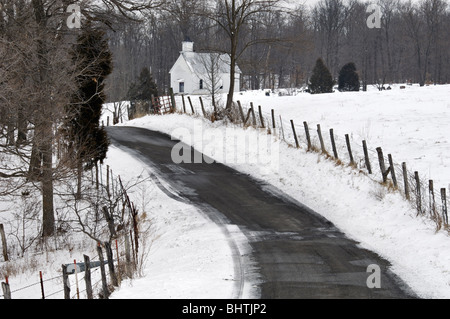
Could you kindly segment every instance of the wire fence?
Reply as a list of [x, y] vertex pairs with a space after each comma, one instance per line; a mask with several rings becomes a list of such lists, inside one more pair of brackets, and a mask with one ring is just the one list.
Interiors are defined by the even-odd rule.
[[[104, 261], [96, 260], [89, 262], [95, 267], [89, 268], [89, 274], [87, 279], [86, 272], [86, 263], [78, 263], [74, 260], [74, 264], [69, 264], [63, 265], [63, 268], [71, 265], [78, 264], [70, 275], [73, 275], [72, 281], [63, 279], [65, 275], [63, 270], [61, 275], [54, 276], [50, 278], [44, 278], [42, 271], [38, 271], [40, 280], [17, 288], [11, 289], [15, 285], [11, 285], [7, 276], [2, 284], [2, 294], [0, 294], [0, 298], [10, 299], [19, 293], [25, 290], [31, 290], [27, 293], [18, 295], [36, 299], [47, 299], [51, 297], [76, 299], [80, 299], [80, 294], [86, 294], [85, 298], [89, 298], [87, 294], [88, 290], [94, 291], [96, 295], [102, 298], [107, 298], [112, 291], [111, 286], [117, 286], [125, 278], [132, 277], [128, 271], [124, 271], [124, 268], [129, 267], [136, 270], [136, 265], [128, 262], [124, 262], [120, 264], [119, 258], [113, 258], [111, 262], [115, 265], [115, 268], [107, 267], [104, 268], [104, 273], [100, 273], [102, 266], [111, 264], [109, 260]], [[111, 278], [107, 286], [108, 292], [103, 291], [104, 287], [101, 287], [103, 283], [107, 281], [107, 277]], [[68, 291], [75, 291], [65, 297], [64, 293], [68, 287]], [[50, 293], [46, 293], [49, 286], [52, 290]], [[84, 274], [80, 279], [77, 275], [82, 273]], [[59, 284], [61, 289], [55, 289]], [[40, 290], [40, 296], [37, 291], [38, 287]], [[57, 281], [50, 285], [47, 283]], [[90, 278], [95, 278], [94, 283]], [[113, 280], [113, 275], [117, 281]], [[117, 251], [117, 256], [119, 255], [119, 251]], [[79, 268], [80, 264], [83, 268]], [[81, 289], [78, 287], [85, 287]]]
[[[85, 263], [78, 263], [79, 267], [74, 266], [75, 272], [77, 268], [86, 274], [86, 270], [92, 265], [100, 268], [94, 268], [89, 273], [89, 278], [85, 276], [80, 279], [76, 278], [75, 283], [77, 292], [70, 298], [79, 297], [80, 292], [86, 292], [93, 289], [97, 291], [97, 295], [102, 298], [108, 298], [112, 286], [117, 286], [125, 278], [132, 278], [137, 271], [140, 258], [138, 253], [139, 237], [138, 212], [134, 204], [130, 199], [119, 175], [114, 181], [112, 171], [107, 164], [106, 169], [100, 165], [95, 177], [91, 175], [91, 183], [99, 193], [109, 196], [118, 196], [114, 200], [120, 201], [120, 220], [116, 220], [118, 227], [114, 223], [113, 212], [104, 212], [103, 220], [108, 225], [99, 225], [97, 235], [109, 233], [110, 240], [103, 242], [97, 242], [98, 261], [87, 261], [85, 256]], [[64, 272], [66, 265], [62, 265], [62, 274], [44, 279], [43, 272], [39, 271], [40, 280], [15, 289], [14, 284], [10, 285], [8, 276], [5, 275], [5, 280], [1, 284], [0, 298], [9, 299], [16, 294], [29, 289], [28, 293], [19, 295], [31, 296], [38, 298], [35, 286], [40, 286], [42, 299], [54, 296], [60, 297], [65, 290], [73, 287]], [[2, 240], [3, 260], [10, 263], [8, 255], [19, 255], [25, 251], [18, 251], [16, 246], [7, 244], [4, 228], [1, 223], [0, 231]], [[101, 272], [101, 278], [94, 283], [86, 281], [85, 289], [80, 291], [78, 284], [87, 280], [100, 269], [104, 268], [105, 263], [109, 266]], [[62, 288], [46, 293], [45, 286], [54, 288], [56, 284], [48, 285], [48, 282], [58, 281]], [[103, 256], [102, 246], [106, 251], [106, 261], [102, 262]], [[66, 248], [57, 246], [55, 234], [55, 249], [60, 250]], [[45, 253], [37, 250], [30, 254], [35, 255]], [[95, 223], [101, 222], [98, 215]], [[109, 285], [106, 279], [108, 275], [110, 279]], [[46, 249], [38, 244], [37, 248]], [[124, 228], [124, 224], [133, 226]], [[69, 298], [68, 294], [64, 293], [64, 297]], [[101, 290], [97, 287], [102, 284]], [[116, 247], [111, 247], [114, 242]], [[78, 264], [75, 260], [73, 265]]]

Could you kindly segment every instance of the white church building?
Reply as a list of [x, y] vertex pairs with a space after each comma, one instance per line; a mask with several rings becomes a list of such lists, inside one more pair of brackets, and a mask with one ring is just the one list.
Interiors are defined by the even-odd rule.
[[[169, 72], [171, 84], [174, 94], [210, 94], [214, 91], [215, 94], [220, 93], [228, 93], [230, 86], [230, 57], [228, 54], [212, 53], [199, 53], [195, 52], [193, 47], [194, 43], [188, 40], [182, 42], [182, 52]], [[236, 65], [235, 76], [235, 91], [240, 91], [240, 80], [241, 70]]]

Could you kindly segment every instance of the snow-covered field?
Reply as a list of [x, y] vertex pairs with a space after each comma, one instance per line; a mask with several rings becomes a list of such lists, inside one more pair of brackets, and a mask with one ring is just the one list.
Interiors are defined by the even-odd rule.
[[449, 158], [450, 144], [448, 133], [450, 126], [450, 85], [421, 87], [406, 85], [404, 90], [399, 89], [399, 85], [393, 85], [391, 90], [379, 91], [371, 87], [368, 92], [349, 92], [341, 93], [337, 91], [330, 96], [326, 94], [320, 95], [301, 94], [295, 98], [272, 96], [268, 99], [262, 98], [261, 92], [242, 95], [242, 103], [253, 101], [255, 105], [260, 104], [265, 112], [269, 113], [271, 108], [275, 109], [277, 114], [287, 120], [292, 119], [298, 124], [307, 121], [311, 128], [315, 128], [316, 124], [320, 124], [323, 131], [332, 127], [336, 136], [343, 140], [345, 134], [349, 134], [353, 142], [360, 146], [363, 139], [367, 141], [369, 148], [382, 147], [385, 154], [391, 153], [397, 163], [406, 162], [411, 170], [416, 170], [434, 180], [436, 185], [443, 187], [450, 185], [450, 161], [445, 160]]
[[[273, 107], [278, 120], [282, 116], [286, 140], [293, 144], [289, 120], [294, 119], [302, 147], [299, 151], [282, 141], [279, 121], [275, 134], [267, 135], [265, 130], [251, 128], [243, 129], [228, 123], [205, 121], [202, 117], [177, 114], [161, 116], [149, 116], [120, 124], [138, 126], [173, 134], [214, 158], [220, 158], [221, 152], [234, 152], [247, 155], [238, 161], [234, 158], [226, 164], [272, 184], [329, 219], [350, 237], [360, 242], [362, 246], [375, 251], [392, 262], [392, 270], [407, 282], [416, 293], [425, 298], [450, 298], [450, 249], [448, 233], [443, 230], [436, 232], [436, 225], [426, 217], [416, 216], [416, 212], [400, 193], [389, 191], [379, 184], [380, 177], [368, 175], [345, 165], [338, 165], [318, 153], [306, 152], [302, 122], [307, 121], [312, 133], [316, 124], [321, 124], [325, 142], [330, 153], [327, 131], [332, 127], [337, 135], [342, 161], [346, 162], [344, 134], [349, 134], [355, 145], [365, 138], [371, 150], [380, 145], [386, 153], [392, 153], [395, 161], [408, 163], [408, 168], [434, 179], [436, 187], [446, 187], [450, 181], [449, 162], [445, 155], [450, 149], [447, 133], [450, 126], [450, 85], [424, 87], [408, 86], [402, 91], [395, 85], [391, 91], [377, 91], [315, 95], [300, 93], [295, 96], [265, 96], [263, 91], [242, 93], [235, 96], [246, 107], [250, 102], [261, 106], [268, 120]], [[141, 277], [126, 281], [113, 293], [112, 298], [233, 298], [235, 279], [232, 251], [222, 230], [197, 208], [168, 197], [149, 176], [153, 172], [146, 165], [122, 150], [111, 146], [106, 163], [126, 182], [140, 177], [146, 180], [131, 191], [130, 195], [141, 212], [145, 211], [151, 225]], [[61, 264], [83, 259], [83, 254], [95, 255], [95, 244], [81, 236], [73, 235], [73, 250], [45, 252], [14, 261], [13, 267], [31, 266], [9, 278], [13, 298], [40, 298], [40, 285], [16, 291], [39, 281], [38, 271], [43, 271], [44, 279], [61, 276]], [[45, 289], [51, 298], [62, 298], [62, 283], [60, 279], [45, 281]], [[242, 252], [249, 247], [238, 228], [230, 226], [231, 233]], [[255, 150], [250, 142], [256, 139], [266, 146], [263, 152], [257, 152], [258, 162], [250, 160]], [[253, 282], [246, 282], [244, 298], [258, 297]], [[210, 136], [226, 140], [233, 139], [235, 143], [214, 143]], [[11, 216], [4, 211], [0, 216], [0, 222], [6, 223]], [[12, 204], [2, 202], [0, 210], [7, 211]], [[71, 274], [70, 281], [74, 293], [74, 278]], [[197, 113], [201, 109], [193, 96]], [[231, 144], [233, 149], [219, 148]], [[84, 288], [80, 279], [80, 291]], [[182, 101], [177, 97], [179, 107]], [[379, 165], [373, 161], [372, 166]]]
[[[304, 140], [300, 150], [290, 147], [273, 134], [262, 143], [272, 143], [273, 147], [258, 155], [262, 157], [273, 156], [272, 150], [279, 150], [278, 165], [262, 160], [256, 163], [232, 160], [226, 164], [272, 184], [329, 219], [352, 238], [360, 242], [362, 246], [375, 251], [392, 262], [392, 270], [402, 277], [420, 296], [428, 298], [450, 298], [450, 276], [448, 269], [450, 258], [449, 237], [445, 230], [436, 231], [436, 225], [426, 216], [416, 216], [416, 211], [399, 192], [389, 191], [379, 183], [381, 176], [369, 176], [347, 166], [338, 166], [332, 161], [317, 153], [307, 152]], [[446, 135], [450, 126], [450, 85], [428, 87], [408, 86], [403, 91], [396, 85], [389, 91], [377, 91], [312, 95], [301, 93], [295, 96], [266, 96], [263, 91], [243, 93], [235, 97], [244, 105], [253, 102], [254, 106], [260, 105], [269, 121], [271, 108], [275, 110], [276, 117], [282, 116], [286, 138], [289, 139], [290, 119], [299, 124], [306, 120], [311, 128], [320, 123], [323, 131], [333, 128], [340, 145], [345, 149], [344, 135], [349, 134], [353, 144], [359, 144], [362, 139], [366, 140], [373, 154], [375, 147], [381, 146], [386, 154], [391, 152], [396, 162], [407, 162], [409, 170], [417, 170], [424, 176], [435, 180], [435, 187], [447, 187], [450, 180], [449, 162], [446, 156], [450, 150], [449, 140]], [[149, 116], [123, 124], [144, 127], [174, 135], [214, 158], [221, 154], [216, 145], [223, 146], [227, 143], [215, 143], [211, 136], [238, 140], [231, 151], [250, 153], [249, 141], [254, 134], [265, 134], [265, 130], [243, 129], [219, 122], [212, 123], [197, 116], [175, 114], [163, 116]], [[297, 126], [297, 134], [301, 136], [302, 126]], [[377, 161], [372, 161], [372, 167], [378, 167]], [[195, 104], [196, 112], [200, 113], [200, 108]], [[343, 163], [348, 159], [342, 155]]]
[[[328, 130], [333, 127], [336, 143], [341, 144], [340, 158], [348, 159], [345, 143], [345, 134], [349, 134], [353, 147], [353, 151], [362, 154], [362, 140], [366, 140], [369, 148], [374, 154], [377, 147], [382, 147], [384, 154], [392, 154], [394, 161], [398, 163], [406, 162], [409, 170], [416, 171], [428, 179], [432, 179], [440, 187], [448, 187], [450, 183], [450, 161], [446, 161], [450, 152], [450, 142], [447, 131], [450, 127], [450, 85], [431, 86], [405, 85], [406, 89], [400, 89], [400, 85], [392, 85], [392, 90], [379, 91], [373, 87], [369, 87], [367, 92], [335, 92], [331, 94], [323, 94], [313, 95], [299, 92], [296, 96], [280, 96], [276, 93], [266, 97], [265, 90], [244, 92], [235, 95], [235, 100], [240, 100], [242, 107], [249, 107], [252, 101], [258, 118], [258, 106], [261, 106], [266, 122], [271, 122], [271, 109], [274, 109], [277, 122], [277, 130], [280, 129], [279, 121], [281, 116], [287, 141], [293, 144], [294, 142], [291, 132], [290, 119], [296, 124], [296, 133], [300, 136], [300, 140], [304, 146], [306, 142], [303, 126], [304, 120], [308, 123], [312, 140], [316, 139], [316, 145], [319, 146], [315, 125], [320, 124], [326, 147], [329, 153], [332, 154]], [[200, 102], [194, 95], [191, 99], [197, 112], [201, 114]], [[180, 97], [176, 97], [178, 108], [182, 105]], [[377, 167], [379, 162], [373, 161], [372, 166]], [[187, 113], [191, 112], [187, 105]]]

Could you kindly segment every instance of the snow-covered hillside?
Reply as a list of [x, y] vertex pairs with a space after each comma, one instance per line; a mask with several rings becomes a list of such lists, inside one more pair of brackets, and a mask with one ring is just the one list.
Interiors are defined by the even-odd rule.
[[[380, 91], [370, 86], [368, 92], [350, 92], [312, 95], [305, 93], [299, 93], [294, 96], [279, 96], [278, 92], [267, 97], [264, 90], [237, 93], [234, 99], [240, 101], [243, 107], [250, 107], [250, 101], [254, 106], [258, 118], [258, 106], [261, 105], [266, 121], [271, 121], [271, 109], [274, 109], [277, 122], [282, 118], [285, 133], [289, 143], [295, 142], [287, 137], [291, 133], [290, 124], [291, 118], [299, 128], [295, 131], [300, 136], [304, 136], [303, 121], [308, 122], [310, 131], [316, 131], [316, 125], [320, 123], [327, 150], [332, 153], [328, 130], [333, 127], [336, 140], [344, 149], [340, 153], [346, 160], [345, 134], [349, 134], [355, 152], [362, 153], [362, 140], [367, 140], [368, 148], [375, 152], [376, 147], [382, 147], [384, 154], [392, 154], [394, 161], [398, 163], [406, 162], [410, 171], [417, 171], [428, 179], [433, 179], [438, 187], [448, 187], [450, 183], [450, 161], [445, 160], [450, 152], [450, 142], [448, 138], [448, 128], [450, 128], [450, 85], [420, 87], [416, 85], [393, 85], [391, 90]], [[198, 98], [194, 96], [191, 99], [197, 113], [202, 114]], [[315, 132], [310, 134], [318, 146], [317, 134]], [[181, 109], [181, 98], [177, 96], [177, 107]], [[300, 137], [305, 146], [306, 140]], [[191, 108], [187, 105], [187, 114]], [[371, 166], [378, 166], [375, 161]], [[405, 90], [399, 87], [405, 86]]]
[[[279, 163], [275, 166], [270, 161], [259, 161], [263, 166], [243, 161], [229, 161], [228, 165], [272, 184], [324, 216], [365, 247], [375, 251], [392, 262], [392, 270], [402, 277], [420, 296], [431, 298], [450, 298], [450, 276], [447, 270], [450, 253], [448, 232], [441, 230], [436, 233], [436, 225], [426, 216], [416, 216], [416, 211], [399, 192], [389, 191], [379, 183], [381, 176], [369, 176], [347, 166], [338, 166], [332, 161], [317, 153], [307, 152], [304, 140], [300, 151], [279, 140], [271, 138], [269, 143], [274, 143], [279, 151]], [[353, 143], [359, 143], [364, 138], [372, 150], [380, 145], [386, 153], [392, 153], [396, 162], [405, 161], [410, 169], [417, 170], [435, 180], [435, 184], [445, 188], [450, 181], [450, 170], [447, 156], [450, 146], [446, 133], [450, 127], [450, 105], [448, 101], [450, 85], [425, 87], [411, 86], [401, 89], [397, 85], [388, 91], [377, 91], [313, 95], [302, 93], [292, 96], [266, 95], [264, 91], [242, 93], [235, 97], [244, 105], [253, 102], [254, 106], [260, 105], [270, 121], [270, 110], [275, 108], [276, 116], [282, 116], [286, 138], [290, 129], [289, 119], [300, 125], [304, 120], [310, 124], [310, 128], [320, 123], [325, 133], [331, 127], [340, 140], [340, 145], [345, 147], [344, 134], [349, 134]], [[212, 123], [197, 116], [175, 114], [162, 116], [149, 116], [123, 124], [144, 127], [174, 135], [212, 157], [217, 156], [217, 148], [211, 146], [211, 134], [227, 138], [227, 129], [233, 131], [232, 138], [242, 141], [236, 145], [239, 152], [250, 152], [247, 141], [254, 134], [266, 134], [265, 130], [249, 128], [244, 130], [221, 122]], [[200, 108], [192, 97], [197, 112], [201, 114]], [[301, 125], [296, 132], [301, 135]], [[236, 143], [230, 151], [235, 152]], [[378, 162], [372, 162], [372, 166], [377, 166]], [[345, 163], [347, 154], [342, 156]], [[179, 96], [178, 106], [182, 105]]]
[[[408, 86], [403, 91], [396, 85], [389, 91], [377, 91], [315, 95], [300, 93], [294, 96], [265, 95], [265, 91], [245, 92], [236, 96], [246, 108], [251, 102], [262, 107], [267, 122], [271, 120], [270, 110], [274, 109], [278, 121], [276, 131], [268, 137], [266, 130], [241, 127], [219, 121], [212, 123], [198, 115], [194, 116], [179, 114], [160, 116], [149, 116], [120, 124], [139, 126], [175, 135], [212, 157], [220, 158], [220, 152], [234, 152], [245, 156], [226, 162], [232, 167], [272, 184], [327, 218], [353, 239], [391, 261], [393, 270], [421, 296], [427, 298], [450, 298], [450, 276], [448, 269], [450, 258], [449, 236], [445, 230], [435, 231], [436, 225], [426, 216], [416, 216], [416, 211], [399, 192], [392, 192], [379, 184], [380, 175], [370, 176], [346, 165], [344, 133], [350, 135], [355, 153], [362, 139], [366, 139], [370, 149], [380, 146], [398, 162], [406, 161], [410, 170], [418, 170], [427, 178], [434, 178], [436, 187], [446, 187], [450, 181], [448, 154], [450, 141], [446, 135], [450, 126], [450, 85], [428, 87]], [[140, 178], [146, 180], [129, 193], [141, 212], [145, 211], [151, 225], [142, 277], [125, 282], [113, 293], [112, 298], [232, 298], [234, 273], [231, 253], [222, 231], [196, 208], [170, 198], [158, 188], [154, 180], [148, 178], [152, 172], [150, 168], [124, 151], [112, 146], [105, 163], [126, 182]], [[23, 259], [16, 257], [9, 265], [16, 268], [9, 279], [13, 298], [40, 298], [38, 271], [43, 271], [47, 298], [62, 298], [61, 264], [83, 259], [83, 253], [95, 258], [95, 244], [88, 239], [74, 234], [70, 239], [71, 251], [54, 250], [26, 255]], [[302, 121], [307, 121], [313, 134], [316, 124], [321, 124], [325, 141], [329, 151], [328, 128], [334, 128], [344, 165], [339, 165], [318, 153], [306, 151]], [[281, 139], [280, 114], [282, 118], [286, 141], [293, 143], [289, 120], [294, 119], [301, 145], [301, 150], [289, 146]], [[0, 202], [0, 222], [7, 225], [13, 216], [9, 212], [16, 207], [13, 202]], [[257, 153], [259, 161], [251, 161], [254, 150], [248, 142], [259, 139], [269, 147]], [[243, 250], [250, 248], [238, 228], [230, 225], [230, 231]], [[244, 297], [252, 298], [258, 296], [253, 289], [256, 282], [248, 282]], [[238, 143], [213, 143], [211, 137], [231, 139]], [[191, 97], [197, 113], [201, 113], [197, 97]], [[70, 275], [70, 281], [73, 293], [75, 288], [74, 276]], [[80, 275], [80, 289], [84, 298], [82, 279]], [[112, 115], [105, 110], [104, 121]], [[98, 282], [98, 270], [92, 279]], [[178, 106], [182, 106], [181, 98], [177, 97]], [[311, 135], [317, 146], [317, 136]], [[378, 162], [371, 162], [375, 168]]]

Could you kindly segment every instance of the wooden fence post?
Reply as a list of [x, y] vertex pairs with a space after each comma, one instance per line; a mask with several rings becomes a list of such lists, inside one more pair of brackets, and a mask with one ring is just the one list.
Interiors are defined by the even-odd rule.
[[70, 287], [68, 275], [67, 270], [67, 266], [63, 264], [62, 267], [63, 281], [64, 295], [64, 299], [70, 299]]
[[265, 127], [264, 121], [261, 108], [261, 105], [258, 105], [258, 109], [261, 125], [262, 128], [266, 128]]
[[113, 195], [114, 193], [114, 182], [113, 173], [112, 169], [110, 169], [110, 173], [111, 185], [111, 191]]
[[134, 247], [133, 234], [132, 230], [130, 228], [130, 235], [129, 233], [130, 237], [132, 251], [133, 261], [133, 268], [136, 269], [137, 265], [137, 254]]
[[367, 145], [365, 140], [362, 141], [363, 147], [363, 148], [365, 159], [366, 168], [367, 168], [369, 174], [372, 174], [371, 166], [369, 157], [368, 152]]
[[107, 257], [108, 267], [112, 284], [114, 285], [112, 286], [118, 287], [118, 282], [117, 277], [115, 271], [113, 256], [111, 245], [110, 246], [109, 242], [104, 242]]
[[104, 299], [108, 299], [109, 297], [109, 292], [107, 286], [106, 275], [104, 259], [102, 249], [100, 245], [100, 243], [98, 243], [97, 249], [99, 257], [101, 274], [102, 282], [103, 297]]
[[405, 161], [402, 163], [402, 167], [404, 183], [405, 196], [408, 201], [410, 199], [409, 190], [408, 174]]
[[393, 183], [395, 188], [398, 188], [398, 185], [396, 177], [394, 164], [393, 162], [392, 155], [390, 154], [388, 154], [388, 159], [390, 167], [390, 171]]
[[96, 188], [98, 191], [99, 187], [99, 174], [98, 163], [95, 163], [95, 170], [96, 184]]
[[195, 113], [192, 102], [190, 96], [187, 97], [191, 108], [192, 114], [196, 114]]
[[308, 125], [306, 121], [303, 122], [306, 135], [308, 150], [308, 151], [311, 150], [312, 146], [310, 137]]
[[130, 247], [130, 240], [127, 234], [125, 232], [124, 236], [125, 244], [125, 255], [126, 265], [125, 263], [127, 278], [132, 278], [131, 260]]
[[4, 260], [4, 261], [8, 261], [9, 259], [8, 255], [7, 242], [4, 229], [4, 225], [2, 224], [0, 224], [0, 232], [2, 243], [2, 249]]
[[257, 124], [255, 112], [254, 107], [252, 101], [251, 104], [251, 108], [252, 120], [253, 126], [256, 126]]
[[100, 181], [99, 182], [101, 186], [104, 186], [103, 181], [103, 172], [102, 165], [100, 162], [99, 167], [99, 177]]
[[275, 133], [276, 124], [275, 121], [274, 109], [271, 109], [272, 123], [272, 127], [274, 130]]
[[433, 180], [429, 180], [429, 195], [430, 213], [431, 217], [436, 217], [436, 206], [434, 189], [434, 185]]
[[43, 278], [42, 271], [39, 271], [40, 281], [41, 291], [42, 299], [45, 299], [44, 286], [43, 282]]
[[333, 152], [335, 159], [338, 159], [338, 155], [335, 142], [334, 136], [334, 132], [332, 128], [330, 130], [330, 137], [332, 145]]
[[78, 271], [77, 267], [76, 260], [74, 260], [74, 265], [75, 275], [76, 291], [77, 299], [80, 299], [79, 291], [78, 276]]
[[446, 225], [448, 225], [448, 210], [446, 196], [446, 190], [445, 188], [441, 188], [441, 192], [442, 208], [443, 220]]
[[176, 106], [173, 90], [173, 88], [169, 88], [169, 92], [171, 100], [171, 105], [172, 103], [171, 108], [172, 112], [176, 111]]
[[321, 149], [322, 153], [326, 153], [326, 151], [322, 135], [321, 131], [321, 127], [320, 124], [317, 124], [317, 131], [321, 147]]
[[90, 258], [86, 255], [84, 255], [85, 271], [85, 277], [84, 275], [85, 280], [87, 297], [89, 299], [93, 299], [93, 293], [92, 288], [91, 275]]
[[118, 241], [119, 240], [115, 239], [116, 248], [117, 262], [118, 277], [118, 281], [120, 284], [121, 280], [121, 277], [120, 262], [119, 254]]
[[107, 165], [106, 178], [106, 186], [107, 194], [110, 195], [110, 184], [109, 180], [110, 178], [109, 165]]
[[293, 131], [295, 141], [297, 149], [298, 147], [299, 149], [299, 144], [297, 135], [296, 134], [295, 128], [293, 120], [290, 120], [292, 129]]
[[5, 282], [2, 282], [1, 284], [3, 292], [4, 298], [5, 299], [11, 299], [11, 292], [7, 276], [5, 276]]
[[242, 121], [245, 125], [245, 118], [243, 110], [241, 104], [242, 103], [238, 100], [237, 102], [239, 110], [239, 111], [241, 118]]
[[186, 109], [185, 102], [184, 94], [182, 94], [182, 98], [183, 112], [186, 113]]
[[135, 207], [134, 204], [135, 203], [131, 203], [130, 211], [131, 215], [132, 215], [134, 236], [136, 257], [136, 265], [138, 264], [139, 260], [138, 261], [139, 242], [139, 236], [138, 217], [138, 212]]
[[387, 181], [387, 176], [388, 172], [386, 171], [384, 159], [383, 153], [381, 147], [377, 147], [379, 148], [376, 148], [377, 154], [378, 152], [378, 157], [380, 168], [382, 175], [383, 183], [386, 183]]
[[206, 110], [205, 112], [203, 101], [201, 96], [199, 96], [199, 98], [201, 106], [202, 112], [204, 117], [206, 118]]
[[250, 117], [251, 113], [251, 109], [249, 109], [247, 115], [247, 116], [244, 121], [244, 127], [246, 125]]
[[350, 165], [354, 165], [355, 164], [352, 153], [350, 141], [349, 136], [348, 134], [345, 134], [346, 141], [348, 153], [349, 153], [350, 163]]
[[418, 214], [421, 214], [422, 212], [422, 208], [421, 191], [420, 178], [417, 170], [414, 173], [416, 184], [416, 202], [417, 206]]

